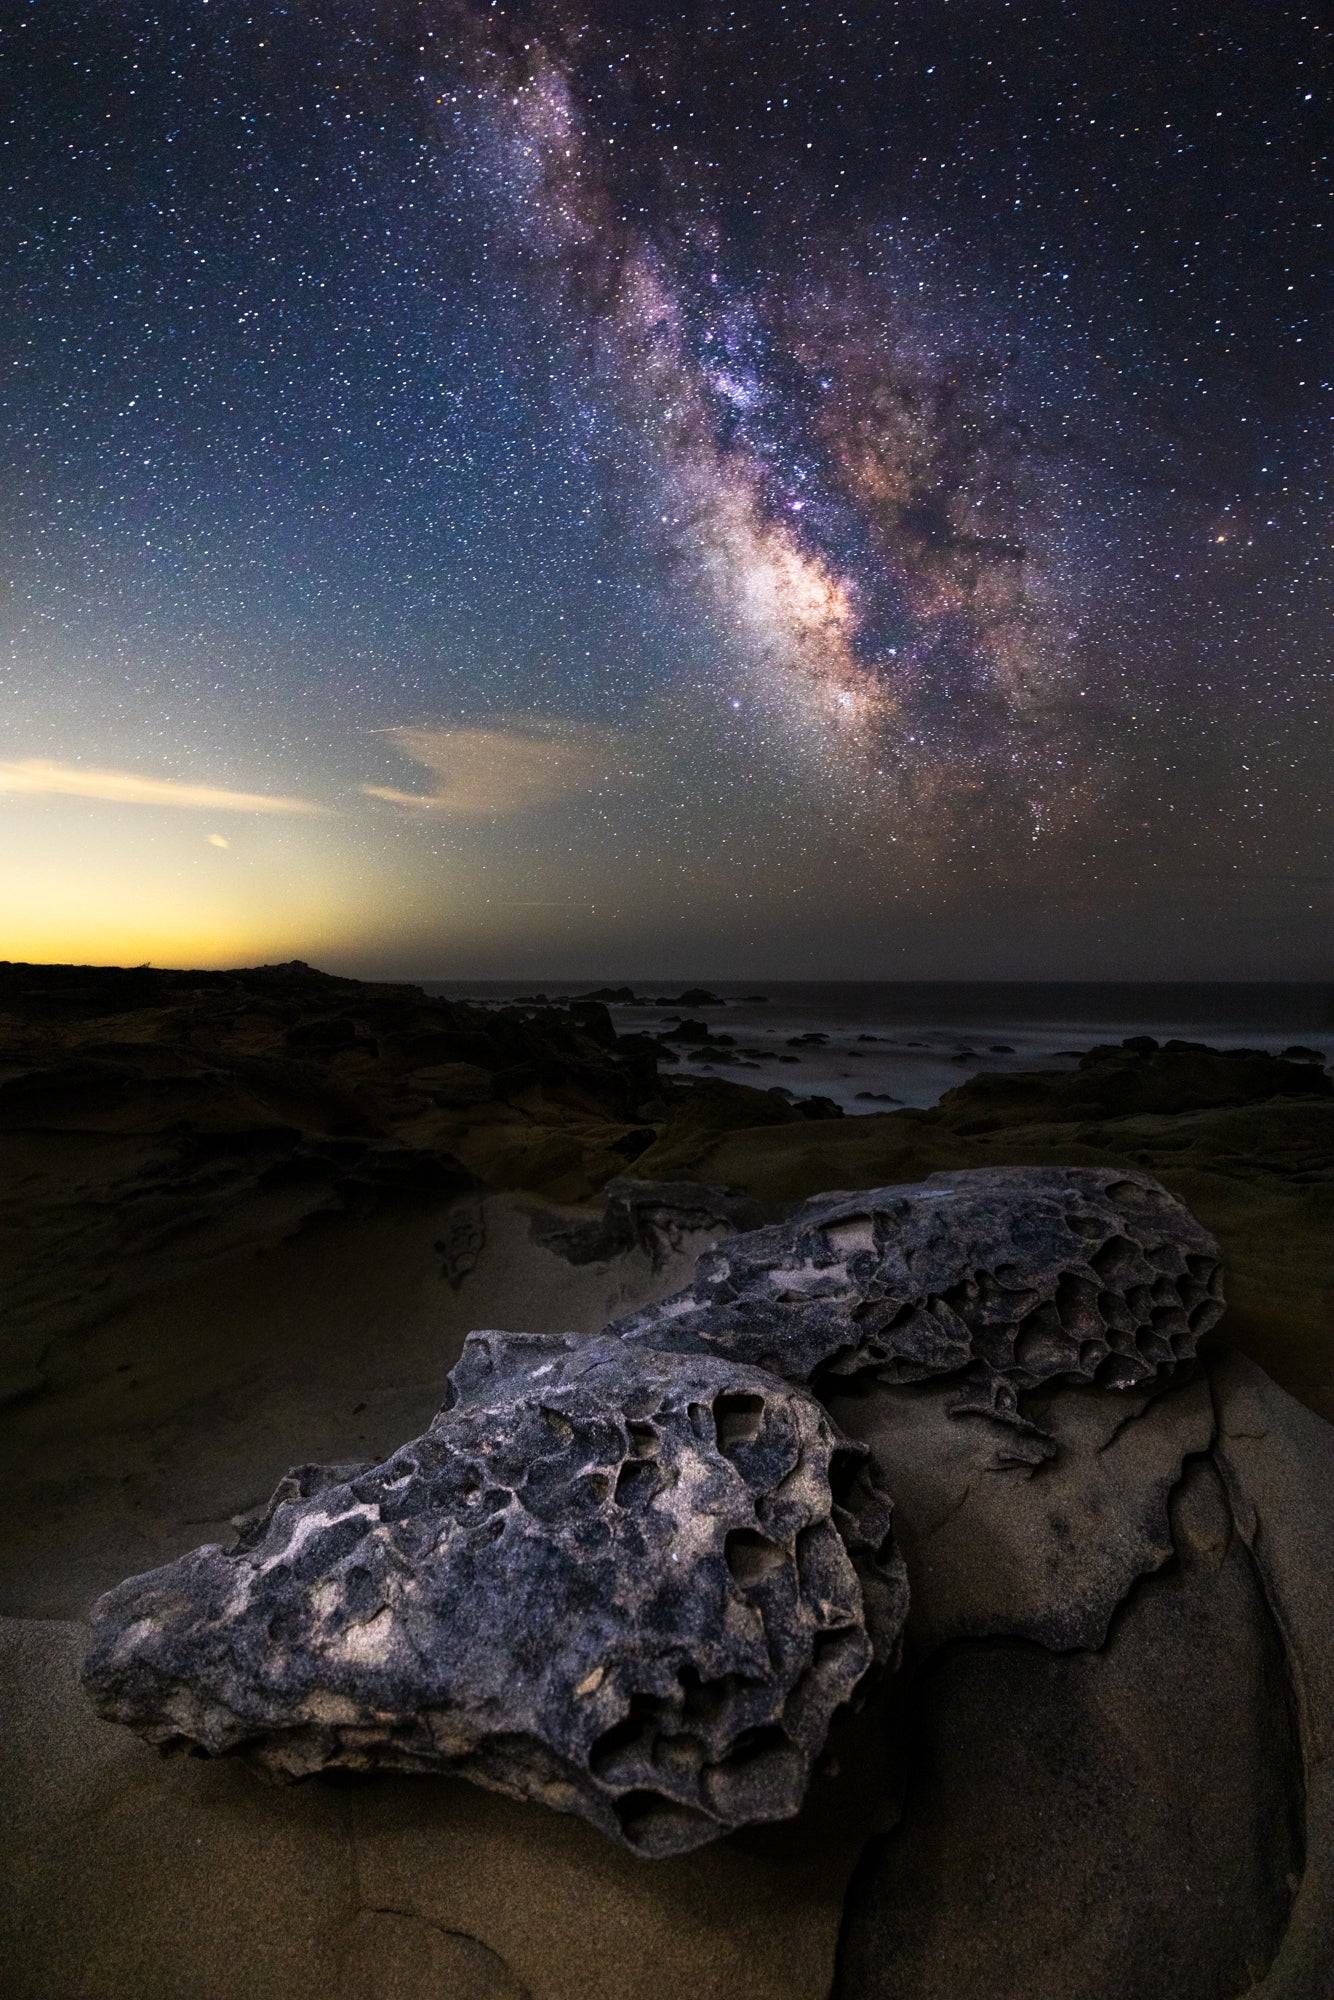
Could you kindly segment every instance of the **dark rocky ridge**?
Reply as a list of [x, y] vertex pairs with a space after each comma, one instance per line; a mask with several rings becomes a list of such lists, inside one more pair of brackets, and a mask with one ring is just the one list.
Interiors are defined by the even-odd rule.
[[[0, 964], [0, 1254], [9, 1305], [0, 1397], [39, 1390], [49, 1343], [202, 1271], [224, 1269], [326, 1217], [359, 1217], [386, 1206], [440, 1207], [472, 1187], [531, 1190], [557, 1202], [586, 1199], [653, 1145], [695, 1087], [659, 1079], [662, 1051], [650, 1037], [617, 1036], [603, 1004], [485, 1008], [431, 998], [413, 986], [365, 984], [294, 964], [221, 972]], [[740, 1092], [744, 1117], [796, 1123], [810, 1110], [762, 1092]]]

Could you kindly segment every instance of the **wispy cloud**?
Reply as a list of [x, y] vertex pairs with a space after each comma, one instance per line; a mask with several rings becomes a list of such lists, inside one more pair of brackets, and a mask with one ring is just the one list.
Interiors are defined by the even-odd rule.
[[533, 722], [499, 728], [443, 730], [398, 727], [384, 732], [402, 754], [435, 774], [437, 783], [429, 793], [410, 792], [383, 786], [363, 785], [361, 789], [368, 796], [420, 810], [453, 816], [484, 818], [522, 814], [571, 795], [591, 790], [607, 764], [596, 738], [577, 738]]
[[0, 760], [0, 793], [59, 794], [122, 804], [273, 814], [305, 814], [323, 812], [323, 806], [297, 798], [243, 792], [120, 771], [67, 765], [44, 759]]

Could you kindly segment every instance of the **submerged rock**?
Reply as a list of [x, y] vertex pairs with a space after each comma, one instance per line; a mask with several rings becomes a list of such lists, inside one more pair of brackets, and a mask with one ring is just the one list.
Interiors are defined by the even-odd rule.
[[692, 1286], [609, 1327], [628, 1342], [661, 1350], [719, 1354], [800, 1382], [873, 1373], [883, 1383], [901, 1384], [971, 1370], [975, 1385], [961, 1408], [1025, 1430], [1016, 1397], [1046, 1381], [1088, 1381], [1115, 1388], [1144, 1382], [1189, 1357], [1223, 1311], [1218, 1246], [1182, 1205], [1148, 1175], [1124, 1169], [1042, 1167], [940, 1173], [919, 1184], [823, 1195], [805, 1203], [789, 1221], [739, 1236], [699, 1260]]
[[889, 1504], [869, 1477], [865, 1447], [841, 1439], [824, 1410], [802, 1390], [715, 1357], [663, 1355], [611, 1341], [473, 1334], [452, 1380], [454, 1400], [419, 1437], [374, 1467], [299, 1468], [230, 1552], [208, 1546], [107, 1593], [96, 1606], [84, 1684], [100, 1712], [159, 1744], [241, 1755], [276, 1777], [300, 1777], [328, 1767], [449, 1772], [580, 1815], [638, 1854], [657, 1857], [693, 1847], [735, 1827], [795, 1814], [833, 1716], [873, 1663], [893, 1656], [907, 1608], [902, 1566], [892, 1547]]

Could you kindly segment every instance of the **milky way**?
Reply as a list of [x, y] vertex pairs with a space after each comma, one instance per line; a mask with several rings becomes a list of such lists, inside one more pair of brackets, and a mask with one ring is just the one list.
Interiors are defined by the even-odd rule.
[[[850, 971], [1322, 971], [1330, 921], [1330, 180], [1321, 147], [1323, 24], [1299, 7], [1230, 4], [1210, 14], [931, 0], [853, 8], [427, 0], [420, 6], [256, 6], [35, 9], [14, 28], [3, 509], [10, 553], [0, 803], [29, 882], [7, 920], [33, 936], [80, 881], [87, 897], [52, 940], [93, 921], [120, 953], [296, 951], [371, 969], [838, 967]], [[143, 927], [154, 897], [201, 920]]]
[[939, 264], [928, 288], [892, 232], [872, 225], [848, 241], [810, 217], [808, 193], [798, 186], [793, 217], [747, 274], [682, 170], [657, 230], [635, 227], [620, 212], [611, 147], [596, 157], [566, 74], [544, 43], [527, 40], [498, 78], [491, 46], [480, 64], [491, 80], [457, 87], [446, 97], [453, 129], [480, 133], [482, 188], [510, 218], [552, 303], [583, 318], [599, 345], [603, 393], [634, 414], [651, 450], [663, 547], [679, 556], [681, 574], [709, 592], [728, 638], [716, 663], [720, 684], [739, 704], [754, 701], [825, 778], [838, 780], [842, 810], [874, 803], [897, 825], [931, 802], [937, 835], [984, 780], [1018, 789], [1036, 826], [1070, 812], [1091, 788], [1071, 778], [1073, 649], [1081, 613], [1074, 557], [1088, 542], [1064, 497], [1061, 442], [1041, 439], [1006, 378], [1015, 361], [977, 313], [938, 305]]

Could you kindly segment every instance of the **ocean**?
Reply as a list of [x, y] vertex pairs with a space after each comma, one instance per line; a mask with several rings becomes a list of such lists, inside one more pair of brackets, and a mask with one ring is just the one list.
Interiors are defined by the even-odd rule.
[[[849, 1114], [877, 1112], [903, 1105], [925, 1107], [977, 1072], [1072, 1068], [1074, 1055], [1096, 1044], [1144, 1034], [1279, 1052], [1293, 1043], [1319, 1050], [1327, 1063], [1334, 1060], [1334, 985], [1327, 983], [1219, 984], [698, 981], [681, 983], [614, 981], [420, 981], [429, 993], [494, 1005], [543, 995], [552, 1002], [620, 986], [632, 987], [637, 1001], [607, 1003], [617, 1031], [662, 1034], [684, 1019], [706, 1022], [712, 1035], [733, 1037], [723, 1062], [705, 1046], [673, 1043], [683, 1059], [668, 1074], [728, 1077], [754, 1086], [832, 1098]], [[695, 985], [717, 996], [723, 1005], [680, 1004], [680, 996]]]

